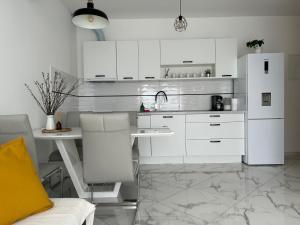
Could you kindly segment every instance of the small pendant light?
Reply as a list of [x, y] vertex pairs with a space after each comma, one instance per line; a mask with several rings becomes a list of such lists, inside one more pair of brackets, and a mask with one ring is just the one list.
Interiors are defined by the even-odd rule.
[[88, 0], [87, 4], [87, 8], [82, 8], [77, 10], [73, 13], [73, 17], [72, 22], [77, 26], [82, 28], [91, 29], [101, 29], [106, 27], [109, 25], [109, 21], [107, 15], [103, 12], [99, 10], [94, 8], [94, 5], [93, 0]]
[[185, 31], [187, 29], [187, 25], [188, 25], [186, 20], [185, 17], [184, 18], [181, 14], [181, 0], [180, 1], [180, 15], [175, 19], [174, 26], [175, 30], [179, 32]]

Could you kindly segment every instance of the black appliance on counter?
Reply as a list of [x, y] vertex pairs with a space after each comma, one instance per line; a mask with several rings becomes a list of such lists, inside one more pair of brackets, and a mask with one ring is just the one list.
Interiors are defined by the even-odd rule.
[[224, 109], [223, 97], [218, 95], [215, 95], [211, 97], [212, 108], [210, 109], [213, 111], [223, 111]]

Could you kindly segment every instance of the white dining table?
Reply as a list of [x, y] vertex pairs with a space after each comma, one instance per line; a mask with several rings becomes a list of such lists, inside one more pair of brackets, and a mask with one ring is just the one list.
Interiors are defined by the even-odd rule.
[[[37, 129], [33, 130], [33, 134], [35, 139], [40, 140], [47, 140], [55, 142], [65, 164], [67, 170], [73, 183], [79, 198], [88, 199], [92, 196], [88, 186], [84, 181], [83, 174], [83, 167], [79, 157], [75, 142], [76, 139], [82, 139], [82, 133], [81, 128], [77, 127], [73, 127], [71, 131], [67, 132], [53, 133], [43, 133], [41, 129]], [[133, 146], [135, 138], [152, 137], [159, 137], [170, 136], [174, 134], [169, 128], [147, 128], [143, 129], [132, 126], [130, 129], [131, 131], [131, 142]], [[107, 198], [112, 199], [112, 201], [118, 197], [119, 191], [122, 183], [116, 182], [112, 191], [98, 192], [93, 192], [94, 199], [101, 199], [98, 201], [103, 201]]]

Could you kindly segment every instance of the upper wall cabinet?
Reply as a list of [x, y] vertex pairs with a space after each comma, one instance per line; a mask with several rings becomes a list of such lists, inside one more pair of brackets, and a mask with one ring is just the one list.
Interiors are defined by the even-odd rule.
[[113, 80], [117, 80], [116, 65], [116, 43], [113, 41], [96, 41], [94, 42], [85, 42], [83, 47], [84, 47], [83, 51], [84, 71], [84, 77], [86, 81], [90, 81]]
[[192, 39], [188, 40], [161, 40], [161, 65], [175, 65], [196, 64], [215, 64], [215, 58], [216, 60], [215, 53], [215, 39]]
[[237, 77], [237, 40], [235, 39], [216, 39], [216, 77]]
[[138, 42], [136, 41], [117, 41], [117, 70], [118, 80], [138, 80], [138, 51]]
[[139, 78], [140, 80], [144, 80], [159, 79], [160, 77], [160, 44], [158, 40], [142, 40], [140, 41], [139, 42]]

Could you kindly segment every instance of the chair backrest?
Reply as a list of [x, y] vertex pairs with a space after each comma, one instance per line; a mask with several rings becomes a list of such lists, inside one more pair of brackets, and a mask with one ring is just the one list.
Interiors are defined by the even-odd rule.
[[35, 141], [33, 135], [32, 129], [27, 115], [0, 115], [0, 143], [3, 143], [21, 136], [23, 136], [25, 140], [27, 148], [36, 167], [38, 170], [38, 161], [37, 157]]
[[78, 111], [70, 111], [66, 113], [65, 124], [64, 126], [67, 127], [80, 127], [80, 112]]
[[81, 114], [80, 117], [83, 139], [83, 170], [85, 182], [90, 184], [120, 182], [128, 182], [134, 180], [134, 175], [132, 161], [132, 151], [130, 129], [129, 117], [128, 113], [110, 113], [98, 114], [95, 113], [91, 114]]

